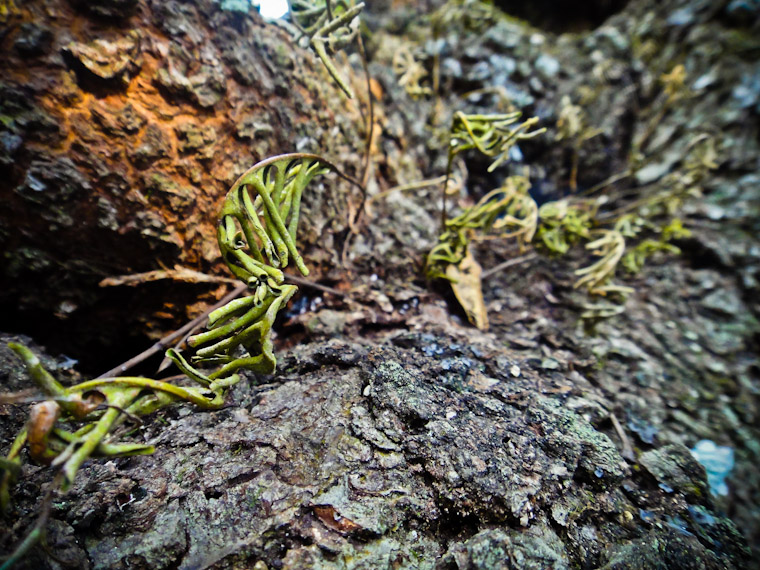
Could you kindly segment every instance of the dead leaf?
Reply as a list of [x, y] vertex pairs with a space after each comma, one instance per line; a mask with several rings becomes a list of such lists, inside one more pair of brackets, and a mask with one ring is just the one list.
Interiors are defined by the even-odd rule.
[[465, 311], [470, 322], [480, 330], [487, 330], [489, 326], [488, 318], [483, 296], [481, 284], [481, 267], [474, 258], [468, 248], [466, 255], [458, 265], [449, 265], [446, 270], [446, 276], [451, 282], [451, 286], [458, 301]]
[[350, 533], [362, 529], [363, 527], [347, 518], [340, 515], [334, 507], [330, 505], [317, 505], [312, 507], [314, 512], [321, 521], [330, 529], [343, 533]]
[[60, 414], [60, 407], [55, 401], [49, 400], [34, 405], [31, 408], [27, 427], [28, 431], [27, 440], [31, 457], [40, 463], [49, 464], [53, 457], [46, 454], [48, 447], [48, 436], [53, 429]]

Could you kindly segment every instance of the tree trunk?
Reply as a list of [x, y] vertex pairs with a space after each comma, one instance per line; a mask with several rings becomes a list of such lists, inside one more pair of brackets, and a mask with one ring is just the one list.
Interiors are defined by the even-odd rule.
[[[577, 16], [526, 14], [532, 24], [499, 16], [484, 27], [471, 10], [435, 38], [416, 2], [374, 2], [363, 15], [374, 104], [367, 203], [360, 227], [353, 224], [362, 197], [352, 185], [332, 176], [308, 187], [299, 240], [313, 279], [342, 292], [327, 293], [305, 286], [277, 327], [278, 372], [265, 378], [251, 373], [229, 393], [225, 409], [208, 413], [181, 404], [149, 416], [130, 437], [157, 446], [154, 455], [86, 463], [68, 494], [56, 494], [47, 528], [48, 549], [34, 549], [18, 567], [141, 568], [748, 568], [760, 536], [758, 302], [758, 139], [757, 36], [741, 7], [633, 0], [601, 24]], [[363, 158], [370, 114], [359, 54], [334, 56], [357, 96], [348, 101], [312, 53], [299, 47], [287, 25], [263, 22], [257, 13], [229, 10], [230, 3], [135, 0], [41, 1], [3, 4], [0, 123], [1, 212], [0, 329], [28, 334], [51, 352], [76, 356], [87, 373], [103, 371], [199, 313], [230, 290], [215, 241], [217, 214], [226, 191], [239, 174], [266, 156], [297, 151], [320, 153], [356, 178], [364, 178]], [[392, 187], [441, 176], [446, 169], [448, 129], [454, 111], [504, 112], [510, 103], [532, 111], [550, 131], [521, 145], [514, 165], [489, 172], [486, 159], [466, 154], [467, 192], [450, 202], [473, 202], [528, 163], [536, 201], [556, 200], [631, 170], [611, 186], [625, 198], [656, 184], [679, 183], [686, 152], [705, 131], [717, 136], [721, 167], [700, 183], [705, 196], [677, 210], [693, 233], [677, 242], [683, 254], [651, 258], [638, 275], [616, 277], [636, 289], [619, 314], [594, 322], [579, 317], [595, 302], [574, 286], [574, 271], [593, 260], [581, 245], [557, 258], [539, 249], [508, 270], [487, 271], [522, 254], [509, 240], [480, 242], [472, 250], [484, 268], [483, 291], [491, 327], [486, 333], [472, 328], [446, 285], [437, 289], [422, 278], [423, 257], [437, 239], [441, 185], [381, 195]], [[1, 550], [9, 553], [33, 524], [54, 471], [27, 462], [13, 492], [13, 510], [2, 521]], [[736, 461], [725, 497], [690, 450], [702, 439], [733, 448]], [[557, 125], [564, 95], [587, 102], [588, 139], [564, 140]], [[165, 279], [98, 288], [101, 279], [177, 266], [213, 276], [210, 281]], [[436, 64], [438, 93], [419, 96], [400, 85], [393, 55], [408, 49], [427, 71], [419, 85], [432, 90]], [[32, 380], [5, 344], [17, 336], [0, 335], [0, 381], [7, 392], [28, 389]], [[0, 438], [5, 450], [26, 419], [26, 405], [0, 404]], [[667, 103], [661, 77], [684, 62], [688, 95]], [[48, 368], [66, 383], [80, 380], [66, 357], [52, 357], [32, 343]], [[593, 13], [607, 15], [612, 3], [600, 2]]]

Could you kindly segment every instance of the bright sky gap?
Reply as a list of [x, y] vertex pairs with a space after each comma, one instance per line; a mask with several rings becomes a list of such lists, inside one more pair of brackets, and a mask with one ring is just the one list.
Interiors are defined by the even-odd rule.
[[288, 5], [287, 0], [259, 0], [258, 5], [261, 16], [266, 19], [278, 19], [284, 17], [288, 12]]

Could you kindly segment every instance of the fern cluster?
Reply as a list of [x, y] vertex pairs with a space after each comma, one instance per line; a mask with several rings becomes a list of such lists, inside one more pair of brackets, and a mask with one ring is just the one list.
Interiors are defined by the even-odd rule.
[[[589, 294], [615, 299], [616, 303], [588, 304], [581, 317], [594, 318], [619, 314], [632, 288], [613, 282], [620, 266], [631, 272], [639, 271], [649, 256], [658, 252], [679, 253], [672, 241], [690, 235], [677, 215], [687, 197], [699, 196], [701, 185], [709, 171], [717, 166], [714, 139], [702, 134], [693, 140], [683, 158], [681, 167], [664, 178], [661, 184], [639, 190], [640, 198], [613, 210], [606, 195], [596, 198], [576, 197], [545, 203], [539, 208], [528, 192], [530, 185], [526, 177], [512, 176], [506, 178], [501, 188], [495, 189], [457, 216], [449, 219], [446, 215], [444, 191], [443, 229], [436, 244], [427, 256], [426, 274], [429, 279], [442, 278], [450, 281], [458, 298], [477, 299], [477, 305], [483, 305], [479, 282], [469, 277], [468, 288], [476, 290], [474, 294], [462, 295], [461, 267], [471, 268], [477, 265], [469, 251], [470, 241], [502, 237], [517, 238], [523, 250], [536, 236], [540, 248], [552, 254], [566, 254], [575, 243], [586, 241], [586, 247], [597, 259], [574, 272], [577, 278], [573, 287], [586, 290]], [[488, 170], [492, 171], [506, 160], [510, 149], [519, 141], [541, 134], [546, 129], [530, 130], [538, 120], [533, 118], [518, 124], [520, 112], [491, 115], [468, 115], [457, 111], [451, 125], [446, 179], [455, 155], [473, 149], [495, 159]], [[566, 136], [585, 140], [596, 134], [589, 126], [574, 128], [566, 126]], [[487, 319], [483, 315], [469, 319], [479, 326], [487, 326]], [[471, 307], [464, 306], [468, 316], [476, 314]], [[569, 111], [563, 119], [568, 122]], [[594, 135], [583, 136], [583, 131]], [[577, 110], [571, 115], [577, 118]]]
[[522, 176], [512, 176], [505, 179], [503, 186], [488, 193], [473, 206], [467, 208], [460, 215], [445, 221], [445, 229], [440, 236], [438, 243], [428, 254], [426, 266], [426, 274], [429, 279], [447, 278], [446, 270], [449, 265], [458, 265], [465, 258], [470, 241], [474, 239], [497, 238], [516, 238], [526, 245], [531, 241], [536, 230], [538, 218], [538, 209], [535, 202], [528, 194], [530, 186], [528, 179]]
[[[179, 351], [171, 349], [166, 354], [196, 385], [187, 387], [164, 381], [138, 377], [97, 378], [66, 388], [46, 371], [32, 351], [16, 342], [9, 345], [25, 363], [33, 380], [44, 395], [45, 400], [32, 406], [27, 425], [17, 436], [1, 465], [3, 472], [0, 482], [0, 506], [6, 511], [10, 503], [10, 486], [19, 471], [22, 450], [27, 447], [31, 459], [60, 469], [62, 490], [69, 488], [82, 464], [90, 457], [119, 457], [154, 452], [152, 445], [119, 442], [127, 428], [141, 417], [179, 401], [191, 403], [203, 409], [216, 409], [222, 406], [227, 389], [240, 381], [239, 369], [247, 369], [260, 373], [273, 373], [276, 366], [271, 337], [272, 326], [278, 313], [298, 289], [293, 285], [285, 284], [283, 270], [291, 260], [304, 275], [309, 274], [295, 243], [303, 191], [314, 177], [338, 169], [317, 155], [291, 154], [273, 157], [257, 164], [241, 176], [228, 193], [221, 212], [217, 236], [223, 259], [233, 274], [248, 285], [252, 295], [231, 302], [210, 314], [208, 331], [188, 338], [188, 344], [194, 350], [189, 362]], [[196, 366], [212, 367], [210, 374], [199, 370]]]

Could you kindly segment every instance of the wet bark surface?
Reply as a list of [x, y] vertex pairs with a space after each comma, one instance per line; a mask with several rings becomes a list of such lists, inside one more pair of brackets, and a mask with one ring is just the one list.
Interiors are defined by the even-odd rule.
[[[704, 481], [704, 472], [684, 446], [670, 445], [641, 457], [639, 469], [628, 466], [616, 447], [607, 414], [577, 386], [561, 391], [550, 389], [536, 373], [486, 336], [475, 338], [460, 329], [457, 335], [398, 332], [381, 345], [348, 344], [338, 340], [318, 342], [294, 350], [282, 359], [276, 383], [235, 388], [226, 409], [208, 414], [175, 409], [139, 430], [139, 436], [158, 444], [154, 456], [91, 463], [81, 472], [72, 491], [55, 500], [49, 542], [58, 556], [88, 568], [248, 568], [262, 560], [270, 568], [339, 567], [478, 568], [646, 567], [656, 563], [678, 568], [742, 567], [744, 541], [730, 521], [717, 514]], [[33, 515], [34, 502], [25, 503], [44, 489], [50, 471], [32, 467], [17, 494], [25, 517]], [[46, 559], [34, 557], [28, 567], [44, 567]]]
[[[558, 35], [512, 18], [482, 31], [462, 30], [429, 43], [415, 3], [374, 4], [367, 15], [375, 122], [368, 206], [361, 231], [347, 242], [347, 218], [359, 197], [332, 179], [309, 190], [299, 243], [315, 278], [343, 290], [345, 297], [303, 288], [277, 327], [278, 373], [235, 386], [224, 409], [210, 414], [181, 405], [151, 417], [130, 436], [157, 446], [155, 455], [87, 463], [69, 494], [55, 496], [47, 543], [55, 556], [80, 568], [746, 568], [757, 558], [760, 493], [758, 318], [759, 267], [757, 39], [743, 8], [684, 2], [637, 1], [592, 30]], [[2, 280], [3, 328], [79, 358], [84, 368], [100, 372], [198, 313], [231, 286], [165, 281], [107, 290], [96, 285], [104, 277], [179, 265], [222, 275], [214, 238], [216, 209], [233, 178], [265, 155], [297, 150], [321, 152], [352, 174], [361, 175], [363, 80], [355, 54], [349, 61], [358, 102], [346, 102], [308, 51], [298, 48], [288, 31], [210, 2], [35, 2], [4, 5], [0, 137]], [[594, 323], [578, 318], [590, 302], [572, 274], [590, 258], [580, 247], [559, 259], [541, 255], [483, 279], [490, 332], [470, 328], [451, 294], [421, 279], [423, 256], [435, 242], [438, 223], [437, 187], [371, 199], [394, 186], [441, 175], [445, 167], [448, 122], [453, 111], [500, 112], [501, 97], [471, 93], [494, 84], [551, 130], [521, 147], [539, 201], [568, 194], [573, 143], [554, 139], [562, 95], [593, 97], [584, 109], [599, 133], [578, 152], [578, 190], [587, 189], [627, 167], [636, 141], [648, 140], [634, 185], [656, 184], [681, 167], [682, 152], [700, 132], [719, 133], [720, 166], [681, 214], [693, 235], [678, 242], [682, 255], [656, 257], [624, 283], [635, 288], [621, 315]], [[14, 510], [2, 522], [4, 553], [24, 537], [53, 472], [28, 462], [14, 492]], [[425, 63], [440, 55], [441, 95], [416, 99], [404, 91], [392, 69], [393, 54], [408, 47]], [[704, 469], [689, 451], [702, 438], [733, 448], [737, 457], [725, 497], [712, 494]], [[659, 78], [684, 62], [693, 92], [663, 113]], [[3, 338], [0, 343], [0, 383], [7, 392], [25, 389], [30, 381]], [[488, 174], [483, 159], [467, 156], [469, 194], [476, 198], [497, 185], [509, 169]], [[473, 251], [485, 269], [521, 254], [514, 243], [485, 241]], [[24, 404], [0, 406], [0, 436], [5, 447], [26, 419]], [[44, 364], [66, 383], [80, 378], [64, 357], [45, 356]], [[39, 550], [27, 560], [29, 568], [61, 567]]]

